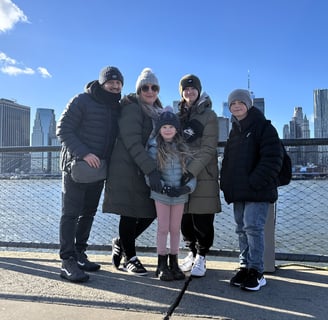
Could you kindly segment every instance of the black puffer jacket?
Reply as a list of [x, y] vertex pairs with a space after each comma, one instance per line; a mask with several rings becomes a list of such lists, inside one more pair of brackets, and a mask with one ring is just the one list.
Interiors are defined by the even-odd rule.
[[276, 130], [272, 125], [270, 121], [266, 120], [262, 112], [253, 107], [249, 111], [247, 117], [240, 121], [235, 121], [225, 148], [221, 172], [220, 185], [227, 203], [251, 201], [252, 202], [274, 202], [278, 199], [277, 184], [277, 177], [282, 164], [283, 155], [280, 140]]
[[92, 81], [86, 85], [84, 92], [72, 98], [63, 112], [58, 122], [56, 133], [62, 145], [61, 158], [61, 169], [69, 173], [69, 164], [74, 158], [83, 159], [87, 154], [92, 153], [96, 155], [101, 159], [109, 159], [115, 142], [118, 131], [118, 117], [120, 108], [119, 103], [121, 95], [107, 92], [102, 89], [97, 81]]

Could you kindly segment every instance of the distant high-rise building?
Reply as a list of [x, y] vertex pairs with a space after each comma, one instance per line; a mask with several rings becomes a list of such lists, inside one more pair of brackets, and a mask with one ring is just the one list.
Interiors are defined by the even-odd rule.
[[219, 115], [218, 120], [218, 130], [219, 128], [218, 135], [218, 141], [227, 141], [229, 133], [229, 127], [230, 119], [225, 117], [220, 117]]
[[222, 116], [225, 118], [229, 118], [231, 117], [231, 113], [228, 105], [228, 102], [223, 102], [222, 105]]
[[[14, 101], [6, 99], [0, 99], [0, 146], [30, 146], [30, 107], [18, 104]], [[0, 173], [7, 173], [28, 172], [30, 169], [30, 161], [29, 154], [21, 152], [17, 153], [2, 153], [0, 156]]]
[[[32, 146], [46, 146], [59, 145], [59, 142], [56, 136], [56, 127], [55, 114], [53, 109], [39, 108], [36, 110], [36, 114], [32, 134]], [[37, 152], [32, 154], [31, 171], [35, 173], [37, 172], [42, 173], [48, 173], [59, 172], [59, 164], [58, 157], [57, 153], [51, 152]], [[53, 164], [53, 158], [58, 158]]]
[[290, 139], [290, 133], [288, 124], [285, 124], [283, 128], [283, 139]]
[[32, 146], [47, 146], [51, 145], [51, 139], [56, 136], [56, 127], [55, 114], [53, 109], [37, 108], [34, 123], [32, 134]]
[[290, 137], [293, 139], [301, 138], [303, 137], [303, 133], [302, 131], [303, 127], [303, 123], [304, 121], [302, 107], [295, 107], [294, 110], [294, 114], [291, 121], [290, 122]]
[[[284, 139], [310, 139], [310, 132], [309, 121], [303, 113], [302, 107], [299, 106], [294, 108], [294, 113], [292, 119], [289, 123], [289, 125], [284, 125], [283, 136]], [[295, 146], [293, 147], [289, 147], [290, 154], [292, 158], [292, 163], [295, 165], [307, 165], [307, 163], [318, 163], [317, 152], [317, 146]]]
[[289, 125], [284, 125], [283, 134], [283, 138], [285, 139], [289, 139], [310, 138], [310, 134], [309, 121], [306, 116], [307, 115], [303, 115], [303, 112], [302, 107], [295, 107], [294, 109], [294, 113], [292, 119], [289, 123]]
[[173, 102], [173, 107], [174, 113], [178, 113], [179, 110], [178, 107], [180, 101], [176, 100], [174, 101]]
[[315, 90], [314, 91], [314, 138], [328, 138], [328, 89], [317, 89]]
[[253, 98], [253, 106], [260, 110], [264, 115], [265, 112], [265, 103], [264, 98]]
[[303, 121], [301, 129], [302, 131], [302, 138], [307, 139], [311, 138], [310, 137], [310, 130], [309, 121], [306, 116], [305, 114]]
[[[328, 89], [315, 89], [314, 92], [314, 138], [328, 138]], [[323, 165], [327, 165], [328, 161], [328, 146], [318, 146], [318, 163]]]

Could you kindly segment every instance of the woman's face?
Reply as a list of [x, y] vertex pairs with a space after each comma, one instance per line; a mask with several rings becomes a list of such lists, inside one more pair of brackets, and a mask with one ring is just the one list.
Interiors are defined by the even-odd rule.
[[153, 105], [156, 100], [157, 100], [159, 91], [159, 87], [156, 85], [151, 84], [147, 83], [149, 84], [145, 84], [141, 87], [140, 94], [139, 94], [142, 101], [148, 105]]
[[192, 106], [197, 99], [198, 97], [198, 90], [196, 88], [192, 87], [187, 87], [183, 90], [182, 95], [183, 98], [186, 102], [187, 106]]

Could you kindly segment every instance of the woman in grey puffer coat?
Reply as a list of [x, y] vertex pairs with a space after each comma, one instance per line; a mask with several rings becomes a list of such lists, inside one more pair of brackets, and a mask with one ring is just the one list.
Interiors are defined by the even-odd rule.
[[[186, 171], [186, 166], [191, 154], [180, 133], [180, 123], [178, 118], [168, 106], [159, 117], [155, 130], [156, 136], [148, 141], [148, 153], [157, 163], [158, 170], [161, 172], [162, 185], [163, 185], [161, 192], [151, 191], [151, 197], [155, 202], [158, 223], [157, 226], [157, 242], [158, 264], [156, 274], [160, 279], [165, 281], [174, 280], [181, 280], [185, 278], [184, 273], [179, 269], [177, 256], [179, 251], [181, 221], [184, 209], [184, 204], [188, 201], [189, 193], [194, 191], [196, 184], [196, 178], [191, 179], [186, 185], [181, 186], [181, 180], [182, 176]], [[170, 247], [168, 256], [166, 247], [168, 234], [170, 234]]]

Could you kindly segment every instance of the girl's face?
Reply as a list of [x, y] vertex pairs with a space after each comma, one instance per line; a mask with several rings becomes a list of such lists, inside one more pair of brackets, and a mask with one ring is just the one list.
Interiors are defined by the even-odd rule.
[[140, 94], [141, 100], [146, 104], [152, 106], [155, 102], [157, 99], [159, 91], [159, 87], [157, 85], [147, 84], [146, 84], [141, 87]]
[[197, 99], [198, 97], [198, 90], [196, 88], [192, 87], [186, 87], [182, 92], [182, 96], [183, 98], [186, 102], [187, 106], [192, 106]]
[[237, 119], [238, 120], [242, 120], [245, 118], [246, 118], [248, 110], [246, 106], [243, 102], [236, 100], [237, 101], [233, 101], [230, 106], [230, 111]]
[[177, 132], [176, 128], [172, 125], [163, 125], [160, 129], [160, 131], [159, 132], [162, 137], [164, 141], [168, 142], [172, 141]]

